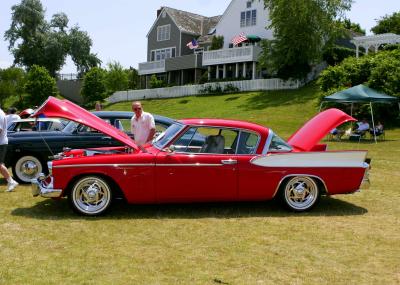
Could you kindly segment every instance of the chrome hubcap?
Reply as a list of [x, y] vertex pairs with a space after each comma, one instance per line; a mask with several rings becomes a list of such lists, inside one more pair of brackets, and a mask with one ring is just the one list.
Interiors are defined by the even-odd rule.
[[314, 204], [318, 197], [318, 187], [313, 179], [309, 177], [295, 177], [290, 180], [287, 184], [285, 188], [285, 199], [289, 206], [297, 210], [305, 210], [309, 208]]
[[73, 201], [77, 208], [84, 213], [89, 214], [96, 214], [106, 209], [110, 202], [111, 198], [111, 191], [107, 183], [100, 179], [92, 177], [87, 177], [78, 182], [75, 186], [72, 193], [73, 197]]
[[38, 173], [38, 168], [37, 164], [33, 161], [27, 161], [23, 163], [21, 168], [21, 172], [25, 174], [25, 175], [32, 176]]
[[15, 168], [15, 173], [18, 179], [19, 179], [24, 182], [30, 182], [32, 178], [37, 178], [39, 174], [44, 171], [43, 170], [42, 165], [39, 159], [33, 156], [24, 156], [20, 158], [16, 161]]

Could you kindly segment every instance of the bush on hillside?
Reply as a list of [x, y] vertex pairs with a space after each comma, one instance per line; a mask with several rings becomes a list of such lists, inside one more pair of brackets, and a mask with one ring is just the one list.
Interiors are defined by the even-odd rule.
[[[323, 92], [321, 93], [320, 100], [324, 97], [344, 89], [360, 84], [364, 84], [380, 92], [383, 92], [389, 95], [400, 97], [400, 49], [395, 49], [388, 51], [384, 51], [374, 54], [367, 55], [357, 59], [353, 57], [347, 58], [340, 64], [336, 66], [332, 66], [323, 71], [318, 81], [319, 86]], [[386, 122], [392, 122], [398, 115], [398, 106], [389, 109], [387, 105], [375, 104], [374, 109], [377, 118]], [[368, 115], [369, 111], [369, 106], [359, 106], [354, 114], [358, 117], [362, 117]]]

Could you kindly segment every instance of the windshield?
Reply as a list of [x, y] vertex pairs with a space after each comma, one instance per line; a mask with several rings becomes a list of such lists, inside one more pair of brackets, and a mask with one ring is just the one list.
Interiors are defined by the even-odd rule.
[[162, 149], [179, 133], [184, 127], [184, 125], [177, 123], [173, 124], [167, 129], [167, 130], [163, 132], [153, 140], [153, 145], [160, 149]]
[[62, 130], [62, 132], [69, 133], [73, 133], [77, 128], [77, 127], [79, 124], [73, 121], [69, 121], [69, 122]]

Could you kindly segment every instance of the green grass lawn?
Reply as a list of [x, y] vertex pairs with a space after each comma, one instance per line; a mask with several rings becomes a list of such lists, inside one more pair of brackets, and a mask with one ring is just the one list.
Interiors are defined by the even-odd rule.
[[[400, 284], [400, 129], [387, 130], [386, 140], [377, 144], [367, 141], [361, 143], [341, 142], [327, 142], [330, 149], [367, 149], [372, 160], [371, 188], [356, 194], [322, 198], [320, 204], [310, 212], [299, 214], [289, 213], [272, 201], [261, 203], [228, 203], [181, 205], [154, 205], [142, 206], [128, 205], [118, 202], [105, 217], [85, 218], [73, 214], [65, 200], [57, 201], [31, 197], [29, 186], [19, 187], [15, 193], [4, 193], [5, 182], [0, 187], [0, 284]], [[219, 117], [249, 120], [269, 126], [286, 138], [317, 112], [316, 87], [310, 86], [295, 91], [238, 94], [143, 101], [146, 111], [175, 118], [194, 117]], [[108, 106], [108, 110], [130, 110], [129, 102]]]

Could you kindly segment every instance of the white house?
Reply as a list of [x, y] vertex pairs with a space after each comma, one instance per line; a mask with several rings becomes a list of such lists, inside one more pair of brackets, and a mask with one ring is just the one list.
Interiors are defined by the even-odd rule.
[[[222, 78], [249, 78], [254, 79], [261, 76], [257, 73], [257, 63], [261, 52], [261, 48], [256, 40], [265, 39], [273, 39], [273, 31], [266, 28], [270, 25], [269, 16], [269, 11], [264, 8], [264, 2], [256, 0], [252, 1], [246, 0], [232, 0], [216, 26], [214, 31], [215, 35], [224, 37], [224, 44], [222, 50], [204, 51], [202, 65], [208, 67], [208, 76], [210, 81], [213, 78], [219, 79]], [[236, 46], [231, 41], [240, 34], [244, 34], [250, 40]]]

